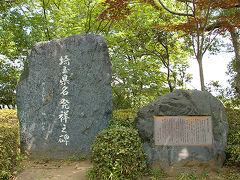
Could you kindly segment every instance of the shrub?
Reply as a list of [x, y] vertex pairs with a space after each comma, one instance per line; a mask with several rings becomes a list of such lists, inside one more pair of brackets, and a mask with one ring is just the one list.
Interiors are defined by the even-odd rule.
[[144, 153], [142, 148], [142, 144], [137, 131], [135, 129], [121, 126], [117, 127], [111, 128], [101, 131], [95, 140], [91, 148], [91, 155], [90, 159], [93, 164], [93, 169], [90, 174], [96, 174], [97, 177], [101, 179], [136, 179], [142, 176], [143, 171], [146, 169], [146, 162]]
[[9, 179], [11, 175], [13, 169], [17, 162], [18, 149], [19, 141], [19, 135], [18, 126], [5, 123], [0, 123], [0, 170], [1, 168], [0, 175], [0, 179]]
[[116, 119], [128, 119], [133, 121], [135, 116], [137, 112], [133, 110], [129, 109], [122, 109], [120, 110], [115, 110], [113, 113], [113, 117]]
[[113, 116], [111, 120], [109, 121], [108, 128], [112, 128], [118, 126], [122, 126], [132, 128], [134, 127], [134, 118], [136, 114], [136, 112], [131, 110], [116, 110], [113, 112]]
[[9, 109], [1, 109], [0, 112], [0, 123], [9, 123], [18, 125], [17, 110]]
[[227, 108], [226, 110], [228, 119], [229, 127], [229, 131], [227, 144], [226, 151], [226, 158], [227, 156], [226, 163], [228, 165], [235, 165], [240, 167], [240, 109]]

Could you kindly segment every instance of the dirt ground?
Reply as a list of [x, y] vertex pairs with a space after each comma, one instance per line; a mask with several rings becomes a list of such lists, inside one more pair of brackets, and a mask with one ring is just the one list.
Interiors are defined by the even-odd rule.
[[[38, 162], [27, 160], [23, 162], [24, 167], [22, 171], [19, 173], [17, 175], [13, 180], [88, 180], [86, 173], [89, 167], [93, 167], [89, 160], [79, 161], [58, 161]], [[171, 171], [168, 171], [168, 177], [160, 178], [155, 176], [143, 177], [142, 180], [155, 180], [159, 179], [170, 180], [240, 180], [240, 167], [225, 167], [218, 171], [211, 171], [205, 170], [198, 173], [178, 173], [180, 174], [171, 173]]]
[[86, 177], [86, 172], [88, 168], [92, 167], [91, 163], [87, 160], [83, 160], [85, 161], [75, 162], [62, 162], [56, 161], [44, 163], [38, 163], [31, 161], [24, 162], [24, 170], [15, 177], [14, 180], [88, 180], [87, 175]]

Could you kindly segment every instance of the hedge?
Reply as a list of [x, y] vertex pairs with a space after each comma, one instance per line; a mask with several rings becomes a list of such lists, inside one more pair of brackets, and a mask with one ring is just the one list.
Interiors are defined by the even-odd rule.
[[17, 110], [15, 109], [1, 109], [0, 112], [0, 123], [8, 123], [18, 125], [19, 123], [17, 116]]
[[0, 175], [0, 179], [6, 180], [10, 178], [12, 174], [13, 170], [13, 169], [17, 163], [17, 158], [19, 151], [19, 130], [18, 126], [9, 124], [7, 123], [0, 123], [0, 170], [1, 168]]
[[236, 166], [240, 167], [240, 109], [226, 108], [227, 116], [228, 117], [229, 131], [227, 142], [226, 153], [226, 165], [233, 166], [233, 165]]

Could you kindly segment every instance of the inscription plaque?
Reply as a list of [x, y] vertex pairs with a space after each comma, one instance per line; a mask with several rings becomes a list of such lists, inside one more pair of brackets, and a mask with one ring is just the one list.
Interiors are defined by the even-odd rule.
[[154, 133], [155, 145], [168, 145], [172, 146], [189, 145], [205, 145], [203, 146], [211, 145], [213, 144], [212, 123], [212, 121], [211, 116], [155, 116], [154, 119]]

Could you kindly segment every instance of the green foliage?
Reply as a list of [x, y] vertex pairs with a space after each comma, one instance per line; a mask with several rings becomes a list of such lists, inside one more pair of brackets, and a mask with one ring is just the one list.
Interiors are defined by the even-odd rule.
[[159, 179], [168, 177], [168, 174], [166, 172], [165, 173], [163, 169], [153, 169], [155, 170], [151, 169], [150, 169], [148, 173], [148, 175], [150, 175], [155, 179]]
[[18, 171], [22, 169], [22, 165], [19, 163], [22, 161], [23, 157], [20, 153], [19, 146], [19, 129], [17, 115], [17, 110], [3, 109], [1, 109], [0, 112], [0, 170], [1, 168], [0, 175], [0, 179], [9, 179], [15, 171]]
[[6, 179], [6, 180], [10, 178], [13, 171], [14, 166], [18, 165], [17, 164], [18, 153], [19, 138], [19, 134], [18, 127], [14, 125], [12, 125], [5, 123], [0, 123], [0, 170], [1, 168], [0, 175], [0, 179]]
[[86, 155], [82, 155], [78, 156], [79, 155], [72, 155], [74, 156], [69, 156], [65, 159], [70, 162], [73, 161], [81, 161], [86, 160]]
[[229, 79], [228, 78], [228, 83], [230, 84], [233, 96], [235, 96], [235, 100], [237, 99], [238, 102], [234, 101], [237, 103], [232, 102], [236, 105], [239, 105], [240, 99], [238, 87], [239, 86], [238, 81], [239, 83], [238, 79], [239, 71], [238, 73], [239, 69], [238, 71], [239, 67], [238, 68], [239, 64], [236, 57], [234, 58], [233, 58], [231, 62], [228, 65], [226, 74], [228, 75]]
[[[56, 38], [61, 38], [76, 34], [91, 33], [104, 35], [107, 40], [110, 52], [110, 57], [113, 64], [113, 83], [114, 109], [132, 108], [137, 109], [148, 103], [153, 101], [157, 96], [165, 94], [169, 91], [169, 86], [171, 83], [173, 89], [177, 86], [184, 86], [183, 82], [189, 78], [185, 73], [184, 68], [188, 66], [186, 60], [188, 54], [175, 34], [171, 34], [157, 30], [152, 27], [166, 21], [177, 20], [149, 5], [135, 5], [132, 7], [133, 13], [128, 18], [116, 23], [114, 20], [103, 20], [98, 17], [104, 9], [102, 4], [102, 0], [50, 0], [46, 1], [38, 0], [20, 0], [15, 3], [4, 2], [0, 4], [3, 8], [0, 11], [0, 53], [4, 55], [11, 61], [18, 59], [24, 60], [28, 52], [36, 42], [50, 40]], [[12, 96], [4, 96], [4, 98], [9, 97], [14, 97], [15, 89], [16, 86], [8, 86]], [[0, 80], [6, 79], [0, 75]], [[169, 74], [165, 71], [169, 68]], [[7, 94], [5, 92], [0, 94]]]
[[190, 76], [186, 73], [188, 52], [183, 44], [179, 39], [175, 33], [170, 33], [153, 28], [153, 27], [163, 23], [174, 19], [149, 5], [136, 4], [131, 7], [132, 13], [125, 19], [119, 21], [117, 25], [113, 26], [114, 31], [110, 32], [107, 38], [109, 46], [110, 57], [113, 64], [113, 81], [114, 109], [125, 109], [127, 108], [138, 109], [154, 100], [158, 96], [163, 95], [173, 90], [177, 87], [184, 87], [184, 83], [190, 79]]
[[137, 112], [129, 109], [125, 109], [123, 110], [116, 110], [113, 112], [113, 116], [111, 120], [109, 121], [108, 128], [111, 128], [121, 126], [134, 128], [134, 120], [136, 113]]
[[181, 172], [177, 177], [178, 180], [197, 180], [197, 177], [195, 173], [191, 173]]
[[[41, 15], [41, 9], [35, 9], [30, 7], [34, 3], [33, 1], [29, 2], [28, 0], [17, 0], [15, 1], [6, 1], [1, 4], [5, 7], [0, 10], [0, 32], [1, 30], [0, 37], [0, 54], [6, 56], [9, 60], [14, 61], [18, 59], [24, 60], [22, 59], [27, 55], [27, 51], [31, 49], [33, 45], [37, 42], [47, 40], [44, 32], [46, 31], [44, 18]], [[36, 3], [34, 7], [38, 7]]]
[[96, 180], [97, 179], [97, 175], [93, 168], [89, 168], [86, 173], [88, 177], [89, 180]]
[[0, 112], [0, 123], [6, 123], [18, 125], [19, 122], [17, 116], [17, 110], [9, 109], [1, 109]]
[[101, 131], [95, 140], [91, 148], [92, 152], [91, 153], [91, 160], [93, 164], [93, 171], [89, 174], [96, 174], [98, 178], [103, 179], [138, 179], [146, 168], [146, 162], [144, 153], [142, 148], [142, 144], [137, 131], [135, 129], [121, 126], [117, 127], [111, 128]]
[[[10, 61], [15, 62], [17, 59], [23, 61], [27, 55], [28, 50], [32, 49], [33, 45], [37, 42], [51, 40], [55, 38], [61, 38], [77, 34], [89, 33], [90, 32], [98, 34], [99, 33], [103, 34], [109, 30], [110, 22], [101, 20], [97, 21], [96, 20], [102, 8], [98, 0], [74, 0], [70, 1], [64, 0], [43, 0], [18, 0], [14, 1], [0, 1], [0, 54], [2, 55]], [[19, 75], [15, 68], [11, 67], [0, 62], [0, 104], [8, 105], [10, 102], [13, 106], [15, 103], [15, 94], [16, 86]]]
[[[220, 83], [219, 85], [219, 81], [211, 81], [211, 82], [207, 84], [206, 89], [209, 92], [215, 95], [224, 105], [227, 109], [232, 109], [236, 108], [236, 109], [240, 108], [240, 96], [237, 95], [236, 92], [233, 87], [223, 87]], [[229, 83], [231, 81], [230, 79]]]
[[48, 158], [37, 158], [39, 159], [34, 159], [34, 163], [39, 164], [43, 164], [47, 163], [52, 159]]
[[229, 132], [227, 144], [226, 150], [226, 154], [227, 158], [226, 163], [228, 165], [235, 165], [240, 167], [240, 109], [236, 109], [228, 108], [226, 109], [227, 113], [228, 120], [229, 126]]
[[232, 167], [230, 167], [224, 170], [220, 169], [219, 169], [217, 173], [218, 173], [217, 179], [223, 180], [227, 179], [228, 180], [238, 180], [240, 176], [240, 168]]
[[9, 106], [11, 105], [14, 107], [16, 104], [15, 90], [16, 88], [17, 82], [19, 78], [20, 74], [20, 69], [10, 63], [6, 63], [5, 61], [0, 59], [0, 104]]

